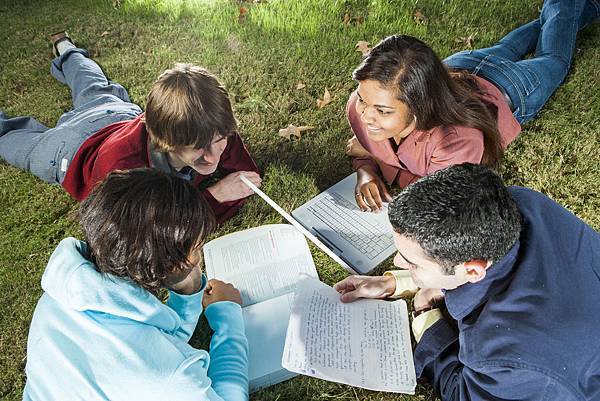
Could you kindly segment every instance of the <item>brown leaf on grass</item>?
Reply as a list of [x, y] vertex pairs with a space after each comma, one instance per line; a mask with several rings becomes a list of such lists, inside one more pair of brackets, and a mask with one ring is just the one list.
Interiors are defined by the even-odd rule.
[[351, 18], [349, 14], [347, 13], [345, 13], [343, 17], [343, 24], [345, 25], [349, 25], [351, 20]]
[[417, 9], [415, 11], [413, 16], [416, 23], [417, 22], [419, 24], [424, 24], [427, 22], [427, 18], [425, 16], [421, 11]]
[[365, 41], [358, 41], [356, 45], [355, 44], [356, 51], [357, 51], [361, 52], [363, 57], [365, 57], [370, 53], [371, 49], [369, 46], [369, 43]]
[[22, 96], [25, 92], [25, 87], [20, 83], [22, 82], [17, 82], [14, 87], [14, 91], [16, 95]]
[[365, 16], [361, 14], [355, 15], [352, 14], [348, 12], [346, 12], [342, 17], [342, 21], [344, 25], [348, 26], [353, 24], [357, 26], [363, 24], [365, 20]]
[[292, 135], [298, 137], [296, 138], [301, 138], [302, 133], [305, 131], [314, 129], [316, 127], [310, 126], [301, 126], [297, 127], [291, 124], [287, 127], [279, 130], [278, 135], [289, 140], [290, 140]]
[[109, 35], [110, 32], [107, 30], [103, 32], [100, 34], [100, 37], [104, 37], [108, 35]]
[[113, 6], [113, 8], [118, 9], [121, 5], [121, 0], [113, 0], [112, 4]]
[[331, 94], [330, 93], [326, 87], [323, 97], [323, 99], [317, 99], [316, 103], [318, 108], [322, 108], [329, 104], [332, 100]]
[[298, 82], [296, 86], [296, 90], [300, 90], [305, 88], [307, 86], [304, 83], [300, 82]]
[[249, 11], [244, 7], [239, 7], [238, 23], [242, 24], [245, 22], [247, 13]]
[[454, 40], [455, 43], [460, 43], [462, 44], [469, 49], [473, 49], [473, 47], [475, 35], [470, 35], [466, 37], [461, 37]]

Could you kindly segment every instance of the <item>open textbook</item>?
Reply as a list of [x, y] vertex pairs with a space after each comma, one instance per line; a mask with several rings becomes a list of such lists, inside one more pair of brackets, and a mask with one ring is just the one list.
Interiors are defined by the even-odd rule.
[[407, 306], [403, 299], [392, 302], [377, 300], [358, 300], [352, 303], [341, 303], [339, 294], [332, 288], [309, 276], [304, 275], [298, 283], [285, 343], [282, 365], [290, 371], [318, 378], [373, 390], [414, 394], [416, 383], [416, 377], [412, 353]]
[[281, 363], [285, 339], [296, 283], [302, 273], [317, 278], [317, 272], [307, 243], [303, 235], [292, 226], [285, 224], [277, 224], [258, 227], [230, 234], [211, 241], [204, 245], [203, 249], [207, 276], [232, 283], [241, 293], [243, 304], [242, 309], [249, 346], [249, 375], [251, 392], [280, 382], [296, 375], [282, 367]]

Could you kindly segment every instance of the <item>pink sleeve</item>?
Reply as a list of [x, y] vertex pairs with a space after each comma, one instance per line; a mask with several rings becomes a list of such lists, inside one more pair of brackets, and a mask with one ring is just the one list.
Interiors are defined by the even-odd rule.
[[459, 127], [459, 131], [453, 130], [454, 132], [446, 133], [434, 149], [427, 170], [428, 175], [449, 166], [467, 162], [475, 164], [480, 164], [482, 159], [484, 149], [483, 142], [483, 136], [480, 131], [470, 129], [466, 132], [460, 132], [465, 128]]

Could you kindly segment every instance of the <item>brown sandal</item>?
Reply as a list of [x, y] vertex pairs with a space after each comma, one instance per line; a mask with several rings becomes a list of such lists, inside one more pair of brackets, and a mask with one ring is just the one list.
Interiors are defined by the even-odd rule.
[[66, 31], [60, 31], [49, 35], [49, 40], [51, 41], [53, 54], [55, 57], [59, 57], [59, 53], [57, 47], [58, 43], [62, 42], [62, 41], [66, 40], [74, 44], [74, 42]]

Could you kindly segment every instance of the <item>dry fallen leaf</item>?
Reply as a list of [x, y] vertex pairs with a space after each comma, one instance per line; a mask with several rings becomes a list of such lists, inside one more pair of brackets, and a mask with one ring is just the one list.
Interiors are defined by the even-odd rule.
[[22, 96], [25, 92], [25, 87], [19, 82], [17, 82], [14, 87], [14, 91], [17, 95]]
[[324, 107], [332, 101], [331, 95], [326, 87], [323, 97], [323, 99], [317, 99], [317, 106], [318, 108], [322, 108]]
[[289, 140], [290, 140], [292, 135], [296, 136], [297, 138], [301, 138], [302, 132], [316, 128], [312, 126], [301, 126], [297, 127], [291, 124], [287, 127], [279, 130], [278, 135]]
[[241, 7], [239, 8], [238, 23], [240, 23], [241, 24], [245, 22], [246, 18], [247, 10], [245, 7]]
[[307, 86], [304, 83], [300, 82], [298, 82], [296, 88], [296, 90], [300, 90], [305, 88]]
[[351, 20], [351, 18], [349, 14], [347, 13], [345, 13], [343, 17], [343, 24], [345, 25], [349, 25]]
[[455, 39], [455, 43], [462, 43], [463, 45], [469, 49], [473, 49], [474, 39], [474, 35], [470, 35], [466, 37], [462, 37]]
[[361, 52], [363, 57], [365, 57], [370, 53], [371, 49], [369, 46], [369, 43], [365, 41], [358, 41], [356, 45], [355, 44], [356, 50]]
[[415, 10], [414, 15], [414, 19], [417, 23], [421, 24], [425, 24], [427, 20], [427, 19], [424, 15], [420, 10]]
[[107, 30], [103, 32], [102, 32], [100, 36], [100, 37], [104, 37], [108, 35], [109, 35], [109, 31]]

